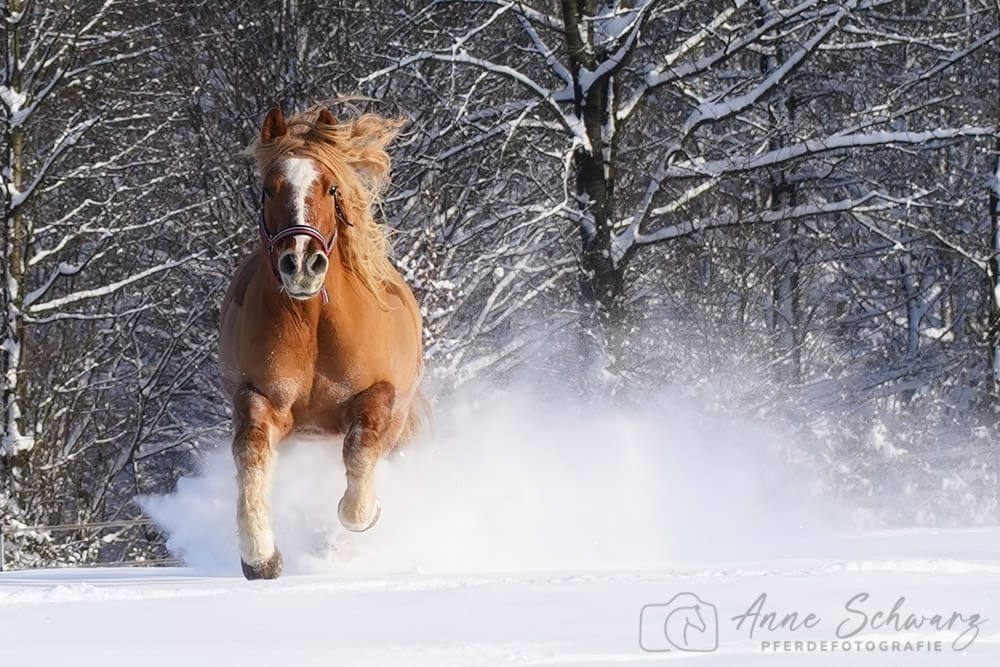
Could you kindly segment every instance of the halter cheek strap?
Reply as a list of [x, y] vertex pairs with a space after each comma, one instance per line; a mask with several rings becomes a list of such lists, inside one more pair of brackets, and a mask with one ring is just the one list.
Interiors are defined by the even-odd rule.
[[[265, 197], [262, 192], [259, 220], [259, 232], [261, 244], [266, 250], [271, 268], [280, 288], [281, 280], [274, 254], [276, 246], [280, 241], [298, 236], [306, 236], [316, 241], [327, 258], [332, 254], [338, 234], [338, 226], [337, 222], [342, 221], [349, 226], [352, 226], [347, 220], [343, 213], [336, 190], [334, 190], [333, 195], [337, 220], [335, 222], [333, 234], [328, 239], [316, 228], [310, 225], [292, 225], [272, 235], [266, 226], [264, 212]], [[329, 304], [329, 296], [325, 284], [320, 291], [324, 305]]]

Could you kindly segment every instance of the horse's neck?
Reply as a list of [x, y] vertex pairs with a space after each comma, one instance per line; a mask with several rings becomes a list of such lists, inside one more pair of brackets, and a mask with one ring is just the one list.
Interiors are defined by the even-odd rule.
[[[330, 302], [323, 306], [323, 313], [327, 316], [322, 319], [326, 323], [342, 321], [346, 316], [344, 311], [349, 311], [349, 302], [353, 300], [356, 289], [351, 275], [343, 266], [335, 254], [332, 258], [324, 284]], [[322, 298], [317, 299], [322, 303]]]
[[259, 307], [264, 309], [261, 315], [272, 327], [283, 330], [307, 331], [316, 329], [322, 313], [322, 295], [306, 300], [295, 300], [285, 293], [266, 254], [260, 254], [255, 277], [257, 284], [263, 284], [260, 293], [262, 297]]
[[344, 322], [353, 322], [357, 324], [359, 319], [378, 309], [377, 300], [340, 262], [336, 256], [331, 259], [327, 276], [324, 282], [329, 302], [324, 305], [322, 294], [304, 301], [293, 300], [277, 286], [273, 285], [274, 279], [270, 267], [265, 265], [262, 269], [269, 274], [263, 276], [264, 280], [272, 287], [266, 291], [266, 298], [270, 300], [268, 308], [272, 317], [302, 331], [318, 332], [321, 327], [338, 326]]

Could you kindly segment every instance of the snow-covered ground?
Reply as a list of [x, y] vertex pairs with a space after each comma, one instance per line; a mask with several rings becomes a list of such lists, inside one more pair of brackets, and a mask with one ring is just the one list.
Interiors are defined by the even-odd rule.
[[[414, 573], [371, 575], [333, 574], [291, 575], [274, 582], [247, 583], [237, 576], [207, 576], [187, 568], [13, 572], [0, 575], [0, 651], [5, 665], [93, 665], [264, 665], [614, 665], [687, 658], [706, 665], [776, 664], [995, 665], [1000, 661], [1000, 530], [869, 535], [840, 541], [852, 558], [784, 559], [711, 564], [697, 563], [635, 571], [440, 575]], [[718, 650], [710, 652], [645, 652], [640, 646], [640, 615], [645, 605], [668, 603], [677, 593], [691, 593], [717, 609]], [[838, 624], [853, 641], [875, 642], [863, 648], [776, 654], [763, 642], [836, 639]], [[751, 636], [753, 605], [761, 594], [767, 594], [760, 612], [814, 614], [821, 619], [810, 628], [770, 630], [759, 620]], [[671, 609], [648, 609], [643, 640], [651, 648], [667, 647], [664, 621]], [[921, 618], [942, 614], [941, 628], [902, 629], [911, 614]], [[901, 596], [905, 601], [887, 627], [873, 627], [876, 611], [888, 614]], [[689, 628], [688, 642], [714, 642], [715, 632], [710, 619], [704, 634]], [[878, 650], [898, 641], [899, 650]], [[732, 618], [747, 614], [741, 628]]]
[[382, 520], [369, 534], [344, 534], [336, 525], [335, 506], [344, 483], [336, 443], [306, 440], [283, 450], [273, 500], [277, 542], [285, 553], [286, 575], [274, 582], [245, 582], [239, 574], [235, 533], [233, 468], [225, 446], [206, 456], [201, 474], [181, 481], [172, 496], [144, 499], [146, 510], [170, 535], [169, 546], [189, 564], [186, 568], [58, 570], [0, 573], [0, 666], [223, 665], [615, 665], [686, 658], [702, 664], [1000, 665], [1000, 528], [861, 532], [850, 509], [829, 498], [821, 478], [788, 462], [782, 436], [758, 425], [710, 418], [673, 400], [655, 401], [643, 412], [558, 409], [521, 397], [494, 398], [484, 404], [451, 407], [433, 440], [381, 465]]

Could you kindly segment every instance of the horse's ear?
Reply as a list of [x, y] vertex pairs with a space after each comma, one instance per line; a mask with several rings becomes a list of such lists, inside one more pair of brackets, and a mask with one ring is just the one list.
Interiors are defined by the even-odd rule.
[[316, 124], [319, 125], [325, 125], [332, 126], [338, 124], [335, 118], [328, 108], [324, 107], [319, 113], [317, 117]]
[[269, 143], [283, 136], [287, 133], [287, 128], [283, 114], [279, 108], [273, 108], [268, 111], [262, 126], [260, 139], [261, 143]]

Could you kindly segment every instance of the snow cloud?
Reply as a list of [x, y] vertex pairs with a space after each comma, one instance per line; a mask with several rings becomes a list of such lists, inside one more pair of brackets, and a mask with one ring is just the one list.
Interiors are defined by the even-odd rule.
[[[464, 398], [435, 406], [435, 433], [380, 463], [377, 482], [383, 510], [379, 523], [366, 534], [349, 534], [339, 526], [335, 508], [345, 485], [339, 440], [292, 440], [282, 447], [272, 500], [276, 538], [285, 558], [287, 572], [431, 573], [602, 570], [675, 566], [706, 559], [719, 562], [789, 554], [804, 536], [819, 536], [829, 529], [832, 515], [822, 509], [810, 479], [782, 464], [783, 436], [762, 425], [718, 416], [667, 393], [647, 398], [643, 409], [586, 406], [539, 397], [535, 392], [491, 389], [467, 392]], [[143, 507], [169, 535], [168, 547], [192, 566], [206, 572], [239, 573], [239, 561], [235, 523], [235, 473], [227, 442], [206, 453], [200, 475], [180, 480], [173, 495], [142, 499]]]

